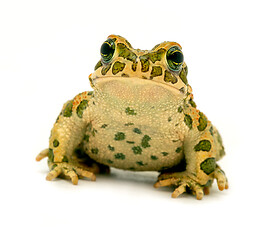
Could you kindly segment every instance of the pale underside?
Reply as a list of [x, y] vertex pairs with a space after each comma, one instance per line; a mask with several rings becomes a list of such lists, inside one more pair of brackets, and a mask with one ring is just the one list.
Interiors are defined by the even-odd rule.
[[153, 170], [157, 171], [167, 169], [179, 164], [183, 157], [183, 137], [185, 128], [182, 123], [182, 114], [178, 114], [178, 108], [183, 102], [183, 95], [175, 88], [148, 80], [138, 78], [116, 77], [109, 77], [107, 78], [96, 79], [95, 84], [94, 101], [89, 110], [91, 118], [91, 122], [86, 131], [88, 141], [84, 141], [84, 151], [92, 158], [98, 162], [106, 165], [122, 169], [144, 171]]

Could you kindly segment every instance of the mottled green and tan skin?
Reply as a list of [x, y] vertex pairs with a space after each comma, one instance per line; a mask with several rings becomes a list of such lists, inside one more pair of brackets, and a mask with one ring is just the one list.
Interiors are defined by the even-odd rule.
[[167, 65], [166, 54], [171, 47], [176, 46], [181, 49], [180, 45], [174, 42], [162, 42], [149, 51], [134, 49], [127, 40], [120, 36], [112, 35], [108, 37], [115, 42], [115, 51], [111, 60], [107, 63], [101, 60], [97, 63], [94, 73], [88, 76], [94, 91], [80, 93], [70, 101], [66, 102], [51, 132], [49, 148], [41, 152], [37, 157], [38, 161], [47, 156], [50, 170], [46, 180], [51, 180], [59, 176], [70, 178], [75, 185], [78, 181], [78, 177], [85, 177], [95, 180], [95, 174], [101, 172], [108, 172], [110, 167], [134, 171], [160, 171], [155, 187], [173, 185], [177, 187], [171, 197], [176, 197], [190, 189], [200, 200], [204, 195], [208, 193], [214, 179], [216, 179], [220, 190], [228, 188], [228, 183], [224, 173], [216, 163], [224, 154], [224, 149], [220, 135], [216, 129], [201, 111], [197, 109], [193, 99], [192, 90], [187, 81], [187, 67], [184, 61], [178, 71], [171, 71]]

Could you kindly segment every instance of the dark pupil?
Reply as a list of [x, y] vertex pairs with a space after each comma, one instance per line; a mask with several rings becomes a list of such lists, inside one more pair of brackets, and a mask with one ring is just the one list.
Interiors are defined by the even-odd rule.
[[101, 51], [102, 55], [107, 55], [112, 52], [112, 49], [108, 43], [103, 43], [102, 48], [101, 46]]
[[175, 46], [176, 47], [171, 47], [168, 51], [166, 56], [167, 60], [168, 66], [172, 71], [179, 71], [181, 68], [182, 64], [184, 60], [183, 54], [179, 48]]
[[104, 61], [108, 62], [109, 61], [110, 61], [113, 55], [115, 50], [114, 45], [114, 43], [110, 40], [111, 41], [107, 41], [102, 44], [101, 48], [100, 52], [101, 50], [101, 55]]
[[182, 63], [183, 61], [183, 54], [181, 52], [177, 51], [173, 52], [168, 58], [170, 58], [168, 59], [176, 63]]

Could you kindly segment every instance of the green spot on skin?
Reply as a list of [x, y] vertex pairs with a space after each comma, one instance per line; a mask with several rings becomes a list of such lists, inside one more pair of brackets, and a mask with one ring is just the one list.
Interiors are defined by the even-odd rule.
[[137, 114], [134, 109], [132, 109], [129, 107], [128, 106], [125, 110], [125, 113], [128, 115], [137, 115]]
[[185, 123], [189, 129], [192, 129], [192, 125], [193, 121], [190, 115], [186, 114], [185, 113], [184, 121]]
[[183, 112], [183, 107], [181, 106], [178, 107], [178, 112], [181, 113]]
[[153, 160], [157, 160], [159, 158], [157, 156], [153, 155], [151, 155], [151, 159]]
[[118, 61], [116, 61], [113, 65], [112, 72], [115, 76], [118, 72], [123, 71], [124, 67], [125, 67], [125, 63], [122, 63]]
[[94, 137], [97, 132], [97, 131], [94, 127], [92, 130], [91, 128], [91, 133], [93, 137]]
[[137, 66], [137, 62], [134, 62], [132, 65], [132, 70], [135, 71], [136, 71]]
[[169, 122], [173, 119], [171, 117], [168, 117], [168, 122]]
[[163, 157], [164, 156], [167, 156], [169, 154], [166, 152], [162, 152]]
[[104, 124], [100, 127], [103, 128], [105, 128], [109, 125], [105, 124]]
[[87, 95], [92, 96], [94, 96], [94, 91], [89, 91]]
[[100, 66], [101, 68], [102, 64], [101, 59], [96, 65], [94, 69], [96, 71]]
[[132, 141], [126, 141], [126, 143], [130, 144], [134, 144], [136, 142]]
[[197, 107], [195, 101], [194, 103], [193, 99], [190, 99], [189, 102], [190, 105], [195, 108]]
[[139, 146], [134, 146], [132, 149], [134, 154], [141, 154], [142, 152], [142, 148]]
[[84, 111], [87, 107], [88, 105], [88, 100], [82, 100], [79, 104], [76, 110], [76, 112], [79, 118], [82, 118]]
[[92, 154], [98, 154], [99, 151], [98, 148], [92, 148], [91, 150]]
[[171, 82], [173, 84], [177, 83], [178, 80], [177, 79], [172, 73], [166, 70], [165, 69], [164, 81], [167, 82]]
[[208, 175], [212, 173], [215, 169], [216, 167], [216, 163], [215, 158], [211, 157], [213, 158], [208, 158], [201, 163], [200, 166], [201, 170], [205, 172]]
[[199, 125], [197, 127], [199, 131], [201, 131], [205, 130], [205, 129], [207, 126], [207, 119], [205, 115], [201, 112], [199, 114], [200, 116], [199, 121]]
[[136, 62], [137, 55], [128, 48], [127, 48], [125, 44], [121, 43], [118, 43], [117, 45], [118, 53], [119, 51], [118, 56], [121, 57], [122, 57], [128, 60], [134, 62], [132, 63]]
[[130, 123], [132, 122], [124, 124], [126, 126], [134, 125], [134, 123]]
[[108, 149], [111, 151], [114, 151], [116, 149], [110, 145], [108, 145]]
[[138, 134], [141, 134], [142, 133], [140, 129], [136, 128], [134, 128], [133, 131], [134, 132]]
[[89, 140], [89, 135], [84, 135], [83, 141], [84, 141], [88, 142]]
[[141, 72], [145, 72], [149, 71], [149, 68], [150, 64], [148, 58], [146, 56], [142, 56], [140, 57], [141, 67]]
[[54, 156], [53, 149], [49, 148], [48, 157], [50, 162], [53, 162], [54, 160]]
[[52, 170], [57, 167], [57, 164], [55, 164], [51, 167], [51, 171]]
[[183, 87], [179, 89], [180, 92], [185, 93], [185, 88]]
[[162, 68], [159, 66], [154, 66], [152, 67], [151, 76], [149, 77], [153, 78], [159, 76], [163, 75], [162, 74]]
[[72, 100], [68, 102], [63, 111], [63, 116], [66, 117], [71, 117], [72, 115], [73, 101], [74, 100]]
[[130, 77], [128, 74], [123, 73], [122, 72], [121, 77]]
[[56, 147], [60, 146], [59, 145], [59, 141], [55, 139], [53, 142], [53, 146]]
[[141, 142], [141, 146], [144, 148], [150, 147], [149, 141], [151, 140], [151, 137], [147, 135], [143, 135], [145, 136], [143, 137]]
[[67, 157], [65, 155], [62, 160], [62, 162], [64, 162], [68, 163], [69, 161]]
[[123, 159], [125, 159], [125, 155], [122, 153], [118, 153], [113, 156], [117, 159], [125, 160]]
[[92, 123], [89, 123], [87, 126], [87, 131], [91, 131], [92, 127]]
[[186, 76], [185, 71], [186, 70], [182, 69], [179, 75], [180, 79], [182, 80], [185, 85], [187, 85], [187, 80]]
[[188, 75], [188, 69], [187, 64], [184, 68], [186, 76]]
[[106, 162], [109, 164], [113, 164], [113, 161], [108, 159]]
[[136, 164], [140, 166], [144, 166], [148, 164], [145, 164], [141, 161], [137, 161]]
[[104, 65], [106, 66], [102, 67], [101, 72], [102, 75], [106, 75], [110, 68], [111, 68], [111, 64], [107, 64], [109, 65]]
[[125, 138], [125, 134], [122, 132], [117, 132], [115, 135], [114, 140], [119, 141], [126, 139]]
[[182, 147], [178, 147], [175, 151], [176, 153], [180, 153], [182, 149]]
[[155, 52], [151, 52], [147, 54], [149, 59], [154, 63], [157, 61], [161, 61], [163, 57], [163, 56], [166, 51], [166, 50], [162, 48], [160, 49], [159, 50]]
[[211, 142], [208, 140], [201, 140], [194, 148], [195, 151], [205, 151], [209, 152], [211, 148]]

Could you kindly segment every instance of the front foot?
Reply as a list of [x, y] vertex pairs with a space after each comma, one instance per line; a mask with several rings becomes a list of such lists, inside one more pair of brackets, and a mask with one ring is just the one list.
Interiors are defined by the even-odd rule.
[[218, 187], [221, 191], [225, 189], [228, 189], [228, 182], [226, 177], [224, 173], [218, 165], [217, 166], [215, 170], [211, 176], [209, 176], [209, 181], [205, 184], [200, 184], [200, 183], [199, 179], [192, 174], [186, 172], [164, 173], [160, 174], [158, 178], [158, 180], [154, 185], [155, 188], [166, 186], [172, 186], [172, 185], [177, 187], [172, 194], [172, 198], [176, 198], [180, 195], [189, 190], [195, 195], [198, 200], [202, 199], [204, 195], [208, 195], [210, 192], [210, 188], [215, 178], [217, 181]]
[[[95, 174], [100, 173], [110, 173], [110, 168], [107, 166], [98, 163], [93, 160], [86, 155], [81, 155], [74, 154], [70, 159], [66, 158], [63, 158], [62, 162], [53, 162], [49, 158], [48, 163], [50, 171], [46, 177], [46, 180], [50, 181], [58, 177], [67, 178], [65, 179], [70, 179], [73, 184], [76, 185], [78, 184], [78, 178], [87, 178], [94, 182], [97, 179]], [[39, 161], [48, 156], [49, 156], [49, 150], [45, 148], [36, 158], [36, 160]]]
[[76, 185], [78, 184], [78, 179], [82, 177], [88, 178], [89, 179], [93, 181], [97, 180], [96, 179], [95, 173], [91, 171], [84, 170], [83, 168], [77, 167], [75, 165], [68, 163], [52, 163], [54, 164], [49, 164], [50, 169], [51, 169], [47, 176], [46, 175], [46, 180], [50, 181], [60, 176], [65, 178], [70, 179], [73, 184]]

